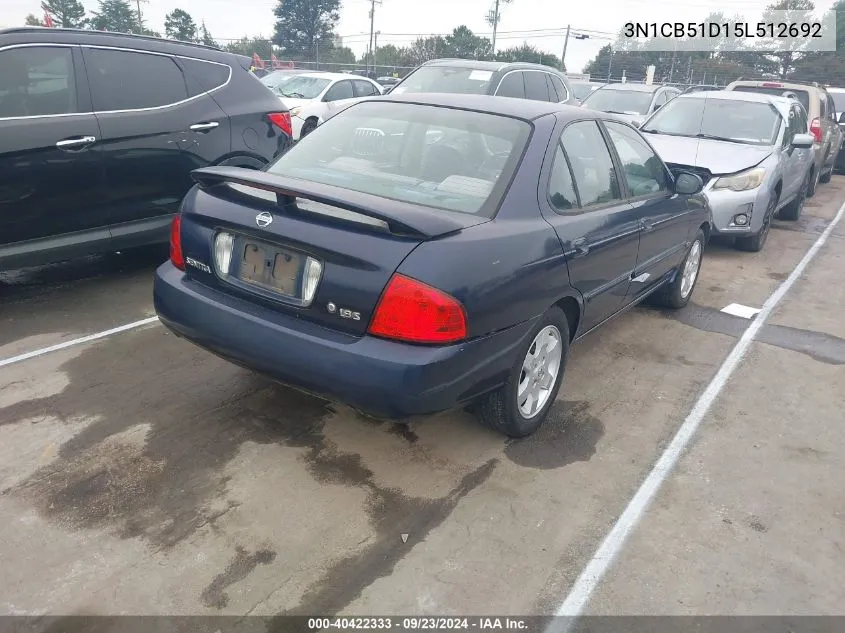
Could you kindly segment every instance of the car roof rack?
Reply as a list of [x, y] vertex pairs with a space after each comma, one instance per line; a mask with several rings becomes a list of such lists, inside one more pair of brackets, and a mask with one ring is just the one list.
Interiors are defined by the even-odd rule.
[[52, 28], [48, 27], [30, 26], [23, 27], [13, 27], [5, 29], [0, 29], [1, 33], [37, 33], [46, 31], [55, 32], [94, 34], [104, 36], [115, 36], [162, 43], [169, 43], [216, 51], [224, 51], [221, 48], [194, 42], [190, 42], [140, 34], [115, 32], [111, 31], [104, 31], [89, 29], [67, 28], [58, 27]]

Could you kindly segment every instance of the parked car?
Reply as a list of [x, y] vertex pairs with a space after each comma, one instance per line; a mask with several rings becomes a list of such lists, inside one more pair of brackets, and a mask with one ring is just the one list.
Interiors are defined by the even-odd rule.
[[652, 84], [643, 84], [621, 83], [619, 84], [608, 84], [594, 91], [581, 102], [582, 107], [618, 115], [624, 120], [635, 126], [639, 125], [649, 116], [681, 93], [677, 88]]
[[384, 88], [392, 87], [399, 83], [400, 78], [391, 76], [383, 76], [381, 77], [377, 77], [376, 81]]
[[713, 233], [736, 237], [736, 246], [754, 252], [763, 249], [775, 213], [785, 220], [797, 220], [801, 212], [813, 174], [813, 138], [808, 131], [807, 114], [800, 102], [788, 98], [734, 91], [707, 91], [683, 95], [673, 100], [643, 124], [641, 130], [671, 168], [695, 172], [702, 178], [713, 215]]
[[163, 323], [173, 332], [221, 356], [300, 388], [350, 405], [375, 416], [397, 420], [471, 404], [485, 424], [510, 436], [529, 435], [541, 425], [560, 387], [571, 343], [619, 312], [651, 295], [674, 309], [686, 305], [693, 293], [711, 219], [698, 175], [671, 173], [636, 129], [600, 113], [540, 102], [471, 95], [409, 95], [391, 95], [356, 103], [315, 130], [262, 173], [234, 168], [205, 168], [193, 173], [199, 185], [187, 196], [172, 232], [171, 259], [156, 271], [154, 306]]
[[282, 104], [249, 72], [250, 59], [196, 44], [89, 30], [17, 28], [0, 31], [0, 270], [53, 262], [89, 254], [114, 251], [168, 240], [170, 221], [193, 183], [190, 171], [211, 164], [261, 169], [290, 146], [290, 116]]
[[593, 92], [606, 84], [605, 83], [589, 81], [576, 81], [569, 78], [569, 85], [571, 88], [575, 99], [580, 103]]
[[445, 93], [470, 94], [481, 94], [578, 105], [566, 76], [555, 69], [540, 64], [495, 62], [455, 59], [440, 59], [427, 62], [408, 74], [391, 90], [391, 94]]
[[782, 95], [786, 92], [794, 93], [806, 111], [810, 122], [810, 132], [814, 137], [814, 169], [807, 196], [812, 198], [819, 182], [826, 183], [830, 181], [843, 137], [836, 118], [836, 110], [833, 100], [824, 87], [816, 83], [808, 83], [793, 81], [761, 81], [739, 80], [728, 85], [725, 90], [749, 92], [773, 95]]
[[695, 85], [689, 86], [680, 93], [683, 94], [688, 94], [697, 92], [708, 91], [715, 91], [722, 90], [722, 88], [718, 86], [712, 85], [707, 85], [704, 84], [700, 85]]
[[827, 90], [833, 102], [837, 120], [843, 139], [840, 143], [840, 148], [837, 154], [835, 165], [835, 171], [841, 172], [845, 171], [845, 88], [828, 87]]
[[311, 132], [319, 125], [341, 110], [363, 98], [382, 94], [382, 87], [371, 79], [354, 74], [338, 73], [313, 72], [302, 74], [280, 85], [276, 93], [289, 110], [292, 118], [293, 140], [297, 141]]

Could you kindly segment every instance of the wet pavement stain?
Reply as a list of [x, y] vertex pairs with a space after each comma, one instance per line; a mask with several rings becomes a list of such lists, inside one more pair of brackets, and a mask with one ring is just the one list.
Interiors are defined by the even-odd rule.
[[756, 517], [752, 517], [749, 522], [749, 526], [755, 531], [762, 533], [768, 532], [768, 528]]
[[[780, 230], [794, 232], [813, 234], [821, 234], [829, 223], [829, 220], [815, 216], [803, 215], [797, 222], [787, 221], [776, 221], [772, 223], [771, 228], [775, 230]], [[809, 204], [806, 206], [819, 206], [821, 205]]]
[[[28, 400], [0, 409], [0, 419], [7, 425], [44, 416], [66, 420], [87, 417], [95, 420], [60, 447], [55, 460], [6, 493], [30, 503], [46, 519], [76, 528], [108, 528], [120, 538], [142, 537], [158, 548], [172, 547], [237, 505], [230, 502], [221, 512], [219, 500], [210, 508], [211, 502], [225, 495], [228, 478], [222, 472], [244, 442], [308, 447], [317, 443], [327, 410], [324, 401], [284, 388], [186, 345], [159, 328], [127, 334], [93, 346], [61, 366], [70, 382], [63, 392], [50, 397]], [[324, 478], [344, 478], [355, 457], [334, 460], [315, 447], [314, 470], [325, 467]], [[120, 437], [143, 424], [149, 428], [139, 442], [124, 442]]]
[[[490, 459], [462, 477], [458, 485], [442, 498], [428, 499], [409, 497], [397, 489], [377, 487], [370, 472], [359, 484], [369, 490], [367, 511], [377, 536], [362, 550], [333, 563], [320, 580], [307, 589], [299, 604], [271, 621], [268, 631], [278, 632], [289, 630], [284, 616], [333, 615], [340, 612], [361, 595], [365, 589], [378, 579], [388, 576], [399, 561], [417, 544], [446, 519], [465, 496], [488, 480], [498, 464], [498, 459]], [[408, 533], [407, 542], [403, 542], [399, 535]]]
[[[829, 334], [785, 326], [769, 324], [765, 324], [756, 337], [756, 341], [787, 350], [802, 353], [820, 362], [835, 365], [845, 365], [845, 339]], [[723, 334], [737, 338], [741, 337], [751, 320], [727, 314], [715, 309], [690, 303], [687, 307], [680, 310], [664, 310], [659, 312], [665, 318], [674, 320], [703, 331]]]
[[783, 281], [787, 279], [789, 275], [789, 273], [783, 273], [771, 272], [766, 275], [771, 279], [781, 281]]
[[228, 605], [229, 597], [225, 590], [232, 585], [243, 580], [259, 565], [266, 565], [274, 561], [277, 553], [268, 549], [259, 550], [250, 555], [242, 546], [237, 546], [235, 556], [224, 571], [216, 576], [201, 594], [201, 601], [209, 608], [223, 609]]
[[388, 432], [402, 438], [410, 444], [416, 444], [419, 439], [418, 435], [411, 428], [407, 423], [392, 423], [389, 428]]
[[557, 401], [550, 410], [547, 419], [535, 434], [523, 439], [509, 441], [505, 448], [505, 454], [513, 463], [526, 467], [540, 469], [554, 469], [563, 467], [573, 463], [589, 461], [595, 455], [597, 443], [606, 431], [603, 422], [589, 413], [589, 403], [585, 401]]

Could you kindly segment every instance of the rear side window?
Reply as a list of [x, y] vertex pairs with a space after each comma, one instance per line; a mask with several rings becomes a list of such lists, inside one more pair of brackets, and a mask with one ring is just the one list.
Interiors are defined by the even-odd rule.
[[766, 94], [776, 96], [781, 96], [786, 92], [791, 92], [795, 94], [800, 102], [809, 113], [810, 109], [810, 96], [808, 92], [803, 90], [796, 90], [779, 87], [747, 86], [739, 85], [732, 89], [739, 92], [747, 92], [759, 94]]
[[583, 121], [571, 124], [564, 131], [561, 138], [564, 150], [569, 158], [576, 187], [583, 207], [606, 204], [616, 200], [622, 200], [618, 176], [604, 138], [595, 121]]
[[179, 61], [185, 70], [189, 95], [193, 96], [214, 90], [226, 84], [229, 80], [231, 69], [227, 65], [184, 58], [179, 58]]
[[523, 73], [519, 72], [513, 72], [506, 75], [502, 81], [496, 93], [497, 96], [516, 98], [526, 98], [525, 86], [523, 78]]
[[556, 96], [555, 102], [561, 102], [566, 101], [569, 97], [568, 91], [562, 80], [558, 77], [551, 74], [547, 74], [547, 78], [550, 85], [550, 96]]
[[546, 80], [546, 73], [538, 72], [524, 72], [525, 93], [526, 99], [541, 101], [550, 101], [548, 86]]
[[84, 53], [94, 110], [100, 112], [141, 109], [170, 105], [188, 99], [188, 93], [183, 74], [172, 57], [136, 52], [93, 49], [85, 49]]
[[57, 47], [27, 47], [16, 49], [10, 49], [0, 52], [0, 118], [55, 115], [77, 112], [77, 98], [72, 53], [71, 48]]
[[372, 96], [378, 94], [378, 93], [374, 86], [370, 83], [366, 81], [360, 80], [354, 80], [354, 85], [356, 94], [360, 97], [367, 96]]

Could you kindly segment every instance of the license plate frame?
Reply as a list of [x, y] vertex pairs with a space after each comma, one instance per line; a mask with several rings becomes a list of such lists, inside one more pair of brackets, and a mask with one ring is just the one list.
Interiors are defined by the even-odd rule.
[[273, 298], [302, 303], [302, 278], [305, 261], [305, 255], [294, 250], [245, 237], [235, 241], [235, 256], [237, 263], [235, 278], [239, 284], [252, 290], [256, 290]]

